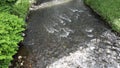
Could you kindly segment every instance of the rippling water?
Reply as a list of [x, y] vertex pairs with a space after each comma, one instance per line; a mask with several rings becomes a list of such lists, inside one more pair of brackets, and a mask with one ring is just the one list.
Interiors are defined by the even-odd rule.
[[[98, 16], [94, 15], [89, 8], [88, 8], [84, 5], [83, 0], [50, 0], [37, 5], [33, 5], [30, 9], [31, 10], [28, 22], [28, 29], [26, 32], [27, 35], [23, 43], [27, 48], [30, 54], [29, 57], [31, 65], [31, 68], [120, 68], [120, 38], [114, 34], [108, 26], [104, 24], [105, 22], [99, 19], [98, 20]], [[25, 63], [24, 66], [26, 65]]]

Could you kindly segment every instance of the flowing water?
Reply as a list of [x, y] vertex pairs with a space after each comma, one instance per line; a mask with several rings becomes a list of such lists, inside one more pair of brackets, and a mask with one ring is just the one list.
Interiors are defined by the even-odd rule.
[[23, 44], [29, 52], [29, 58], [25, 58], [29, 60], [29, 66], [27, 63], [23, 63], [22, 67], [20, 68], [120, 68], [120, 37], [116, 36], [107, 25], [103, 24], [106, 23], [100, 19], [99, 18], [99, 17], [92, 13], [90, 9], [84, 5], [84, 4], [83, 0], [48, 0], [42, 1], [44, 2], [38, 0], [36, 5], [35, 4], [31, 6], [29, 16], [28, 23], [25, 40], [24, 40]]

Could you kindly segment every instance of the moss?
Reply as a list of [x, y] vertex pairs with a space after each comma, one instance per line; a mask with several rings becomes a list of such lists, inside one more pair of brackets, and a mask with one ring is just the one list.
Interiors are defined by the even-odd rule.
[[119, 22], [120, 16], [120, 6], [119, 8], [120, 4], [120, 0], [85, 0], [85, 3], [90, 6], [93, 10], [103, 17], [104, 19], [108, 21], [108, 23], [112, 26], [113, 30], [115, 30], [119, 32], [120, 32], [120, 20]]

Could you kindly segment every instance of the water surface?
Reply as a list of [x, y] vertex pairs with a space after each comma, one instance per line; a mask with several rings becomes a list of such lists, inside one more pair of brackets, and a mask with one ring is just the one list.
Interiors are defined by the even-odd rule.
[[30, 54], [29, 57], [31, 65], [31, 68], [120, 68], [120, 38], [114, 34], [108, 26], [104, 24], [105, 22], [100, 19], [98, 19], [98, 17], [92, 13], [90, 9], [84, 5], [83, 0], [72, 0], [68, 1], [64, 0], [50, 0], [42, 2], [38, 0], [37, 5], [33, 5], [33, 8], [32, 6], [28, 22], [28, 27], [27, 25], [28, 30], [26, 31], [26, 35], [25, 39], [23, 43], [27, 48]]

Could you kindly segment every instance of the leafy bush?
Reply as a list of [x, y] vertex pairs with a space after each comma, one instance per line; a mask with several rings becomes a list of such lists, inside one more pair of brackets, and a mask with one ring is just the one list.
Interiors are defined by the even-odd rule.
[[8, 68], [9, 65], [11, 60], [13, 59], [12, 56], [16, 54], [14, 53], [17, 53], [18, 48], [18, 44], [22, 39], [23, 41], [23, 37], [21, 36], [21, 32], [25, 29], [23, 28], [25, 24], [24, 21], [24, 19], [27, 13], [27, 11], [29, 7], [29, 0], [1, 0], [0, 3], [0, 68]]
[[4, 5], [6, 6], [0, 6], [0, 12], [6, 12], [10, 13], [10, 10], [13, 8], [10, 6]]
[[17, 0], [0, 0], [0, 5], [10, 5], [14, 4]]
[[13, 10], [12, 8], [11, 13], [18, 16], [22, 18], [25, 18], [27, 13], [27, 11], [29, 7], [29, 0], [18, 0], [13, 7]]
[[12, 56], [16, 53], [18, 49], [18, 45], [17, 45], [22, 39], [23, 41], [23, 36], [22, 38], [21, 33], [24, 29], [23, 26], [24, 28], [24, 24], [25, 24], [23, 19], [22, 18], [18, 18], [18, 16], [12, 15], [8, 13], [0, 13], [0, 68], [8, 68], [8, 66], [11, 60], [12, 60]]
[[3, 3], [3, 5], [0, 5], [0, 12], [6, 12], [10, 13], [14, 15], [16, 15], [21, 18], [24, 18], [25, 20], [25, 16], [26, 17], [29, 6], [29, 0], [2, 0], [4, 1], [0, 1], [0, 4]]

